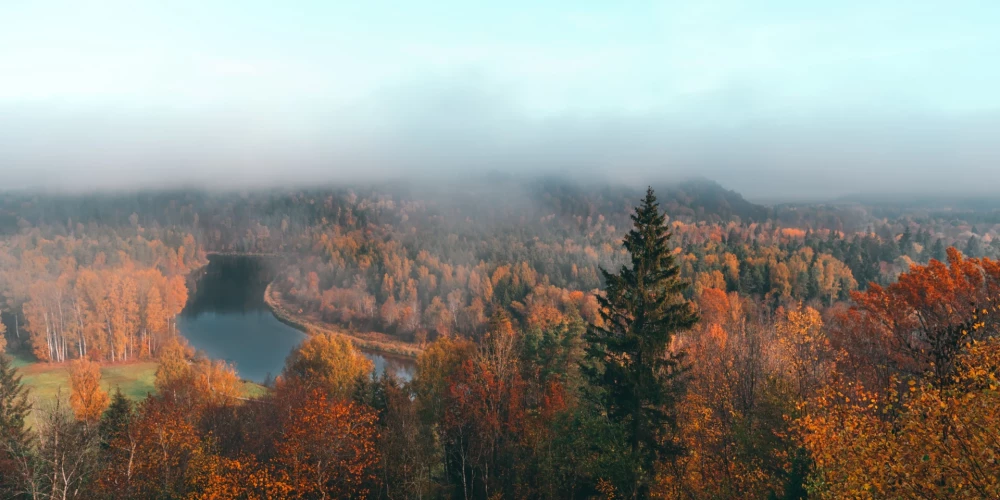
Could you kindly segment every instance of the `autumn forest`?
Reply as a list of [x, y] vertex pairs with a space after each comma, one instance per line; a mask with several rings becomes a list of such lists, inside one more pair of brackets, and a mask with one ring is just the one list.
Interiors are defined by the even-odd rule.
[[[697, 179], [645, 188], [497, 174], [448, 184], [391, 183], [239, 192], [184, 190], [75, 194], [6, 192], [0, 200], [0, 498], [304, 498], [684, 498], [688, 499], [999, 498], [1000, 485], [1000, 204], [987, 199], [842, 199], [821, 203], [755, 204], [709, 180]], [[285, 358], [280, 373], [259, 384], [241, 378], [238, 366], [195, 349], [178, 319], [197, 293], [199, 276], [218, 255], [266, 259], [274, 274], [261, 297], [275, 318], [306, 336]], [[108, 370], [155, 366], [149, 388], [136, 392], [106, 379]], [[415, 367], [407, 376], [374, 366], [369, 353], [401, 359]], [[56, 390], [32, 381], [55, 370], [69, 374]]]

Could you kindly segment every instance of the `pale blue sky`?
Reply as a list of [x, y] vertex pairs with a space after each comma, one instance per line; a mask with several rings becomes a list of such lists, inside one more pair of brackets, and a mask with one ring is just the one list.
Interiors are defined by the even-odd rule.
[[[192, 182], [213, 181], [207, 173], [253, 169], [264, 183], [276, 165], [306, 180], [322, 173], [327, 181], [358, 172], [351, 165], [387, 172], [443, 168], [580, 168], [611, 173], [636, 183], [665, 172], [694, 171], [733, 179], [733, 187], [767, 194], [768, 176], [800, 175], [799, 183], [821, 183], [845, 170], [886, 168], [875, 181], [889, 189], [904, 172], [932, 182], [936, 165], [949, 164], [988, 173], [1000, 170], [990, 138], [1000, 113], [1000, 3], [996, 1], [828, 1], [477, 2], [189, 1], [84, 1], [0, 0], [0, 133], [0, 170], [14, 184], [48, 184], [38, 172], [103, 172], [146, 184], [176, 171]], [[940, 144], [918, 144], [929, 137], [942, 137]], [[851, 191], [849, 182], [832, 190]]]

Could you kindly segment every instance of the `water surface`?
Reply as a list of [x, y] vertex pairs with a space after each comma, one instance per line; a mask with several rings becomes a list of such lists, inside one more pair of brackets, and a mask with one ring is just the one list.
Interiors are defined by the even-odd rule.
[[[274, 275], [275, 260], [269, 257], [212, 255], [203, 274], [192, 287], [190, 300], [178, 319], [178, 327], [193, 347], [204, 352], [212, 358], [225, 360], [235, 366], [241, 378], [260, 383], [279, 374], [290, 351], [307, 337], [304, 333], [277, 320], [264, 302], [264, 291]], [[412, 377], [414, 366], [413, 360], [402, 358], [389, 358], [376, 353], [364, 352], [365, 356], [373, 361], [378, 372], [390, 370], [406, 381]]]

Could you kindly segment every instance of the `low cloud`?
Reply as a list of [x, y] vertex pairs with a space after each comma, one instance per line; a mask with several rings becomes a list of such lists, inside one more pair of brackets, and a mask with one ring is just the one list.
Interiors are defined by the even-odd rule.
[[[404, 86], [378, 93], [352, 106], [317, 110], [295, 110], [239, 108], [184, 110], [67, 109], [52, 105], [0, 107], [0, 179], [6, 189], [36, 188], [74, 190], [193, 186], [213, 188], [246, 188], [403, 179], [439, 179], [496, 171], [530, 175], [548, 173], [632, 184], [656, 182], [665, 178], [701, 175], [757, 199], [811, 199], [859, 193], [985, 193], [1000, 180], [1000, 114], [944, 116], [929, 113], [821, 111], [780, 118], [768, 114], [740, 112], [740, 105], [722, 106], [735, 99], [749, 106], [762, 102], [744, 89], [700, 101], [687, 108], [627, 114], [600, 113], [530, 116], [503, 89], [475, 77]], [[696, 120], [700, 109], [712, 119]]]

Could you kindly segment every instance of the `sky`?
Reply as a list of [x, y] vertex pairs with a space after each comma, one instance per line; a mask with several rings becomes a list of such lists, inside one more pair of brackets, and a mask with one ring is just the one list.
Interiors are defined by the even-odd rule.
[[554, 173], [635, 184], [688, 175], [706, 176], [753, 198], [806, 199], [869, 192], [986, 192], [1000, 181], [1000, 1], [984, 1], [616, 1], [301, 1], [282, 2], [249, 0], [91, 1], [0, 0], [0, 188], [82, 189], [175, 186], [246, 187], [464, 175], [477, 172]]

